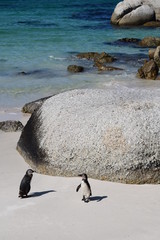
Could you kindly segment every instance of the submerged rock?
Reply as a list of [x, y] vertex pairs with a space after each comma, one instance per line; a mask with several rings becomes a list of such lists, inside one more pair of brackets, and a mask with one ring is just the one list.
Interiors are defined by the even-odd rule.
[[90, 177], [100, 179], [128, 183], [160, 183], [160, 107], [160, 90], [125, 89], [118, 87], [119, 88], [103, 90], [97, 89], [75, 90], [59, 94], [46, 100], [38, 110], [34, 112], [25, 127], [18, 142], [17, 147], [18, 151], [31, 166], [39, 172], [45, 174], [64, 176], [75, 176], [82, 172], [86, 172]]
[[0, 130], [7, 132], [13, 132], [22, 131], [24, 126], [23, 125], [20, 121], [8, 120], [9, 121], [4, 121], [0, 122]]
[[115, 42], [119, 42], [130, 43], [135, 43], [133, 44], [137, 43], [135, 44], [139, 43], [140, 39], [136, 38], [121, 38], [123, 39], [119, 39]]
[[97, 62], [93, 65], [96, 67], [97, 67], [99, 71], [115, 71], [116, 69], [116, 71], [120, 70], [120, 71], [124, 69], [112, 66], [109, 66], [102, 64], [98, 62]]

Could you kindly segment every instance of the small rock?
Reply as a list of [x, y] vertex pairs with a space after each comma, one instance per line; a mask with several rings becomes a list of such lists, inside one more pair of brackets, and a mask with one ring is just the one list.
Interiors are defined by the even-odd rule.
[[1, 130], [5, 132], [13, 132], [22, 131], [24, 126], [23, 125], [20, 121], [16, 121], [8, 120], [9, 121], [4, 121], [0, 122], [0, 130]]
[[142, 26], [149, 27], [160, 27], [160, 22], [158, 21], [149, 21], [151, 22], [147, 22]]
[[[44, 101], [51, 97], [51, 96], [47, 96], [49, 97], [45, 97], [31, 102], [27, 103], [23, 106], [22, 111], [24, 113], [28, 113], [32, 114], [36, 109], [42, 105]], [[51, 95], [53, 96], [55, 95]]]
[[73, 65], [69, 65], [67, 69], [68, 71], [74, 73], [83, 72], [84, 70], [85, 69], [81, 66]]
[[140, 41], [139, 44], [141, 47], [156, 47], [160, 45], [160, 38], [156, 37], [146, 37]]

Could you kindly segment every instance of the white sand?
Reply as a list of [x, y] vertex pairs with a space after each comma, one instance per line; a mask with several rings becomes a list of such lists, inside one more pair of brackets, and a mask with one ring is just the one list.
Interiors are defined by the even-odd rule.
[[0, 151], [1, 155], [0, 162], [0, 237], [1, 240], [26, 240], [30, 239], [57, 240], [80, 240], [85, 239], [100, 240], [156, 240], [160, 239], [160, 185], [127, 185], [100, 181], [89, 179], [92, 189], [93, 197], [91, 202], [85, 203], [81, 201], [81, 192], [76, 193], [75, 189], [80, 182], [80, 178], [70, 178], [52, 177], [34, 173], [30, 194], [32, 197], [24, 199], [18, 199], [18, 191], [20, 182], [25, 172], [29, 167], [16, 150], [16, 146], [20, 133], [6, 133], [0, 132]]

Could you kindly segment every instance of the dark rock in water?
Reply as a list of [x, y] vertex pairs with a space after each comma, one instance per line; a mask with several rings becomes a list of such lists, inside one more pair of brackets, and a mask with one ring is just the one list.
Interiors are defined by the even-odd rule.
[[74, 73], [83, 72], [84, 71], [84, 67], [75, 65], [69, 65], [67, 69], [68, 71]]
[[115, 42], [119, 42], [130, 43], [139, 43], [140, 39], [136, 38], [123, 38], [118, 40]]
[[123, 69], [111, 66], [108, 66], [97, 62], [93, 65], [98, 68], [99, 71], [112, 71], [119, 70], [123, 70]]
[[97, 52], [83, 52], [85, 53], [80, 53], [76, 55], [79, 59], [84, 59], [82, 58], [89, 60], [93, 60], [100, 54]]
[[160, 27], [160, 22], [158, 21], [151, 21], [146, 23], [142, 26], [149, 27]]
[[104, 52], [100, 53], [96, 52], [88, 52], [84, 53], [80, 53], [76, 55], [78, 58], [82, 59], [84, 58], [88, 60], [92, 60], [96, 62], [103, 63], [109, 63], [114, 61], [115, 59], [115, 58], [108, 54]]
[[155, 47], [160, 46], [160, 38], [156, 37], [146, 37], [139, 42], [139, 46], [144, 47]]
[[150, 90], [124, 88], [120, 86], [117, 88], [109, 88], [105, 90], [99, 89], [91, 89], [75, 90], [63, 93], [50, 98], [43, 103], [42, 106], [35, 111], [25, 126], [17, 145], [17, 149], [27, 162], [38, 172], [45, 174], [64, 176], [76, 176], [82, 172], [86, 172], [89, 177], [106, 180], [128, 183], [160, 183], [160, 107], [160, 89], [148, 89]]
[[44, 69], [39, 69], [27, 71], [23, 71], [16, 73], [20, 76], [29, 76], [37, 78], [49, 78], [54, 76], [55, 75], [53, 71], [51, 69], [47, 69], [48, 68]]
[[115, 58], [108, 54], [104, 52], [103, 52], [99, 54], [94, 58], [95, 63], [100, 63], [101, 64], [106, 63], [110, 63], [116, 60]]
[[28, 20], [24, 21], [18, 21], [17, 23], [21, 25], [35, 26], [38, 27], [36, 26], [41, 27], [50, 27], [57, 26], [57, 24], [50, 22], [44, 22], [33, 20]]
[[21, 72], [19, 72], [18, 75], [27, 75], [27, 72], [23, 71]]
[[144, 79], [150, 79], [155, 80], [158, 75], [159, 70], [158, 66], [154, 60], [150, 60], [150, 61], [144, 63], [144, 65], [139, 69], [138, 70], [137, 77]]
[[[49, 97], [45, 97], [31, 102], [25, 104], [22, 109], [22, 112], [27, 113], [28, 113], [32, 114], [36, 109], [42, 105], [44, 101], [45, 101], [52, 96], [48, 96]], [[55, 95], [51, 95], [53, 96]]]
[[10, 120], [6, 121], [0, 122], [0, 130], [7, 132], [13, 132], [22, 131], [24, 126], [23, 125], [20, 121], [13, 121]]

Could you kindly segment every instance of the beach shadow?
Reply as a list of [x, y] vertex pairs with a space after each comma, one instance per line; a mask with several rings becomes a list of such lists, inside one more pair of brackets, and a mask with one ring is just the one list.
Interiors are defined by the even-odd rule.
[[108, 196], [92, 196], [94, 197], [90, 197], [90, 201], [95, 201], [99, 202], [106, 198], [108, 198]]
[[30, 195], [27, 196], [29, 197], [39, 197], [46, 194], [53, 192], [57, 192], [53, 190], [49, 190], [47, 191], [35, 192], [30, 194]]

